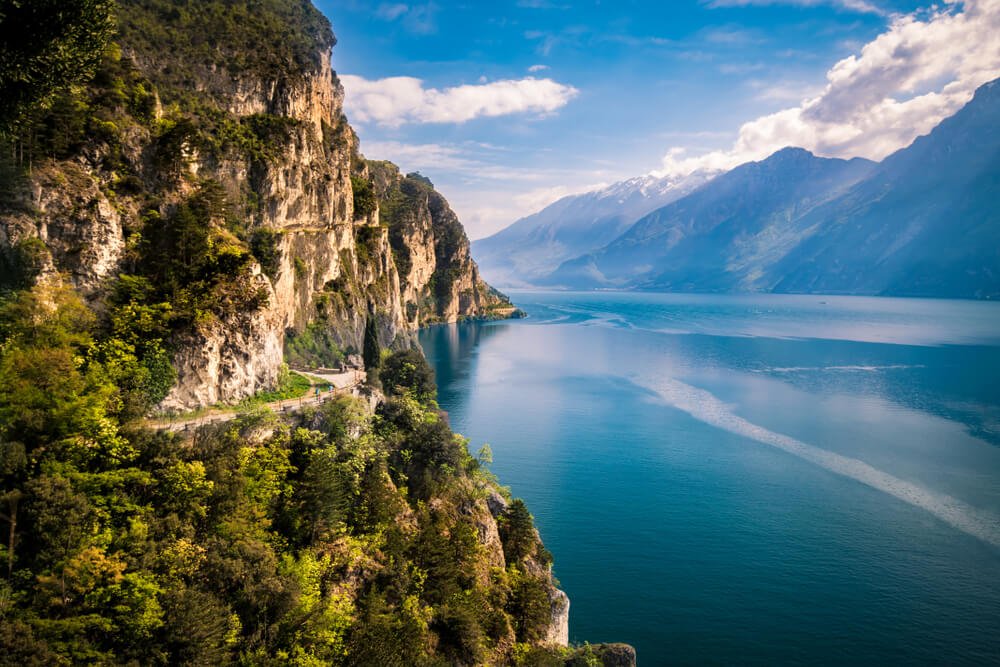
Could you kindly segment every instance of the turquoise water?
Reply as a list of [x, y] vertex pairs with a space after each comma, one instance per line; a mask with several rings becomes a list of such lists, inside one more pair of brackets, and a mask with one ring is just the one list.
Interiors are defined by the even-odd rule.
[[471, 438], [473, 449], [490, 442], [499, 478], [528, 503], [556, 563], [556, 575], [571, 598], [571, 641], [625, 641], [637, 646], [640, 664], [1000, 664], [1000, 303], [809, 296], [731, 296], [516, 292], [511, 296], [530, 316], [520, 321], [435, 327], [422, 333], [421, 342], [437, 373], [440, 402], [456, 430]]

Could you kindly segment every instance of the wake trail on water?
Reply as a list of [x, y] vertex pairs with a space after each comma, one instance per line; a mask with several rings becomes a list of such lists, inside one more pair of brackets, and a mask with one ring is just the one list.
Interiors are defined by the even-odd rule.
[[861, 460], [841, 455], [764, 428], [737, 415], [722, 401], [709, 392], [671, 378], [660, 378], [641, 384], [656, 393], [668, 404], [707, 424], [776, 448], [819, 466], [824, 469], [859, 482], [928, 512], [953, 527], [1000, 549], [1000, 519], [990, 513], [978, 509], [948, 495], [932, 491], [877, 469]]
[[819, 372], [839, 371], [848, 372], [876, 372], [886, 370], [898, 370], [921, 369], [926, 366], [918, 364], [914, 365], [906, 364], [890, 364], [886, 365], [848, 365], [814, 366], [772, 367], [761, 369], [754, 369], [750, 372], [761, 373], [786, 373]]

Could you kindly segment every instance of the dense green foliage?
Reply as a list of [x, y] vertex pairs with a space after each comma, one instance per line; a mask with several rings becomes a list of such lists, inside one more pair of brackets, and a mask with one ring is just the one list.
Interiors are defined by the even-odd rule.
[[0, 121], [0, 134], [6, 134], [12, 126], [16, 126], [31, 109], [46, 106], [55, 94], [88, 79], [99, 64], [104, 49], [114, 33], [113, 0], [0, 0]]
[[308, 0], [255, 0], [251, 2], [192, 0], [127, 0], [127, 11], [121, 11], [120, 24], [124, 40], [144, 64], [158, 70], [157, 79], [166, 102], [185, 97], [199, 83], [228, 78], [213, 76], [220, 69], [233, 77], [248, 75], [263, 80], [294, 78], [321, 68], [325, 51], [333, 45], [329, 22]]
[[306, 395], [314, 385], [314, 381], [308, 377], [290, 370], [287, 365], [283, 364], [279, 374], [277, 382], [273, 389], [261, 391], [250, 397], [245, 399], [236, 407], [241, 410], [246, 410], [260, 405], [302, 397]]
[[356, 176], [351, 177], [353, 196], [353, 201], [354, 215], [356, 219], [366, 217], [377, 211], [377, 198], [370, 180]]
[[419, 401], [424, 402], [436, 399], [436, 388], [433, 371], [427, 363], [421, 352], [417, 350], [405, 350], [396, 353], [387, 358], [380, 369], [380, 378], [383, 386], [392, 391], [399, 393], [409, 393]]
[[[548, 582], [522, 560], [535, 547], [506, 539], [507, 568], [493, 566], [477, 526], [490, 519], [483, 500], [494, 484], [437, 411], [427, 363], [416, 353], [396, 353], [385, 360], [392, 382], [387, 400], [373, 417], [361, 402], [345, 396], [287, 421], [265, 412], [250, 413], [233, 422], [186, 437], [143, 430], [129, 412], [122, 374], [137, 364], [134, 354], [111, 357], [105, 349], [108, 339], [91, 312], [69, 291], [41, 287], [9, 297], [0, 309], [0, 521], [3, 537], [0, 558], [0, 655], [23, 664], [318, 664], [415, 665], [508, 663], [529, 652], [516, 647], [539, 639], [548, 621]], [[536, 543], [529, 515], [525, 529]]]
[[254, 231], [250, 239], [250, 249], [265, 275], [273, 280], [277, 278], [277, 274], [279, 269], [282, 255], [279, 245], [281, 233], [273, 229], [263, 228]]

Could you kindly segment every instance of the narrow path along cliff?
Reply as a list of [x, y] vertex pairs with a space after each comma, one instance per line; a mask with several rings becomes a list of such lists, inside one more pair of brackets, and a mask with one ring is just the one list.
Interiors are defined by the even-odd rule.
[[[275, 412], [296, 412], [307, 406], [317, 405], [340, 396], [352, 394], [366, 381], [366, 372], [359, 370], [350, 370], [342, 372], [328, 372], [324, 369], [302, 371], [323, 382], [314, 383], [306, 393], [299, 397], [286, 399], [263, 404], [259, 407], [270, 409]], [[245, 411], [236, 409], [226, 410], [218, 409], [188, 417], [183, 415], [175, 418], [165, 417], [150, 419], [148, 425], [156, 431], [185, 431], [212, 424], [228, 422], [237, 418]]]

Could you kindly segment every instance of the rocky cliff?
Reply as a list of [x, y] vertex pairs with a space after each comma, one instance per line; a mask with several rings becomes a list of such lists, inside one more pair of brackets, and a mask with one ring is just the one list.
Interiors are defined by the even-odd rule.
[[403, 175], [394, 164], [383, 161], [368, 161], [368, 166], [374, 194], [377, 199], [382, 223], [389, 228], [389, 237], [400, 278], [408, 325], [415, 327], [438, 322], [453, 322], [464, 317], [507, 317], [515, 310], [506, 297], [485, 283], [470, 255], [470, 243], [460, 222], [443, 196], [436, 191], [429, 180], [417, 173]]
[[[42, 122], [29, 179], [6, 194], [0, 218], [5, 280], [68, 281], [94, 304], [108, 299], [121, 275], [141, 276], [152, 284], [146, 302], [170, 303], [169, 342], [177, 379], [160, 408], [183, 409], [242, 398], [275, 384], [286, 347], [309, 343], [311, 358], [326, 363], [361, 348], [367, 321], [375, 317], [380, 345], [393, 348], [412, 346], [412, 330], [426, 323], [508, 312], [509, 302], [483, 283], [468, 253], [468, 241], [456, 217], [433, 189], [393, 202], [391, 216], [383, 216], [384, 199], [365, 199], [372, 177], [342, 110], [343, 91], [329, 61], [335, 40], [325, 19], [307, 2], [270, 3], [254, 12], [237, 4], [221, 12], [216, 4], [182, 6], [162, 0], [138, 0], [120, 4], [118, 42], [90, 88], [56, 106]], [[384, 188], [403, 189], [408, 181], [392, 166], [379, 164], [375, 177]]]

